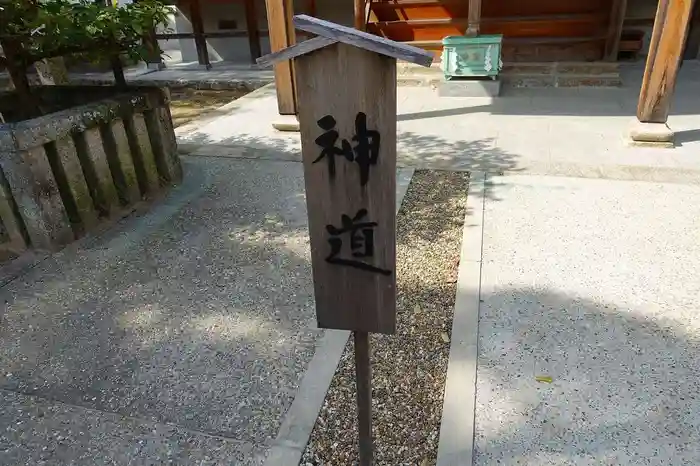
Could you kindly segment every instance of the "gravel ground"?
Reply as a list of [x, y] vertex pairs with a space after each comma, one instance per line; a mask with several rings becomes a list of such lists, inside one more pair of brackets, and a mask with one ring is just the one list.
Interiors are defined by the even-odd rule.
[[171, 90], [171, 112], [174, 126], [177, 127], [216, 111], [216, 109], [233, 101], [248, 93], [248, 91], [242, 90], [200, 90], [188, 88], [182, 88]]
[[[397, 334], [393, 336], [371, 335], [371, 350], [373, 393], [373, 412], [376, 465], [415, 465], [426, 466], [435, 464], [449, 349], [449, 335], [452, 321], [463, 220], [465, 215], [468, 174], [455, 172], [417, 171], [412, 180], [397, 219], [397, 263], [398, 307]], [[357, 463], [357, 429], [352, 339], [350, 338], [301, 461], [301, 465], [348, 465]]]

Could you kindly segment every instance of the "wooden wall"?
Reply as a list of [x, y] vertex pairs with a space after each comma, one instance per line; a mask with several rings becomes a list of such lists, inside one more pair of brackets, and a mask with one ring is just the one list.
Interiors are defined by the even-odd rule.
[[[609, 25], [613, 0], [483, 0], [481, 16], [481, 34], [504, 34], [504, 60], [515, 61], [539, 61], [594, 60], [602, 59]], [[374, 0], [372, 10], [372, 22], [368, 26], [368, 31], [396, 40], [410, 42], [428, 49], [440, 50], [440, 40], [447, 35], [463, 35], [467, 29], [468, 0]]]

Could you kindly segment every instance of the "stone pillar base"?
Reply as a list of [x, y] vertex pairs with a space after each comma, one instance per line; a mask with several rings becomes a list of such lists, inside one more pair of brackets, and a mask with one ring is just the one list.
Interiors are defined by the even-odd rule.
[[633, 146], [639, 146], [665, 148], [674, 148], [674, 132], [668, 127], [666, 123], [646, 123], [635, 120], [631, 126], [629, 133], [629, 144]]
[[280, 131], [293, 132], [300, 132], [299, 122], [296, 115], [278, 115], [272, 122], [272, 127]]

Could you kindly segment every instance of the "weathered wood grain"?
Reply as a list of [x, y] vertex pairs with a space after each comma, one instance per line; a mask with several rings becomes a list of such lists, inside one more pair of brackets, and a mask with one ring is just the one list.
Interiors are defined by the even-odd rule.
[[[266, 4], [269, 34], [270, 48], [273, 53], [284, 49], [294, 44], [295, 42], [294, 34], [287, 25], [289, 16], [293, 13], [293, 0], [266, 0]], [[281, 115], [294, 115], [297, 113], [294, 77], [293, 72], [293, 64], [288, 61], [282, 61], [275, 64], [274, 71], [278, 105], [278, 110]]]
[[432, 54], [422, 49], [390, 40], [330, 22], [304, 15], [295, 15], [294, 24], [297, 29], [329, 38], [335, 39], [340, 42], [390, 57], [428, 67], [431, 65], [433, 58]]
[[337, 40], [319, 36], [299, 43], [279, 51], [271, 53], [257, 59], [256, 61], [259, 66], [269, 66], [281, 61], [289, 60], [314, 51], [337, 42]]
[[610, 61], [616, 61], [619, 52], [619, 48], [627, 7], [627, 0], [613, 0], [609, 19], [608, 32], [605, 45], [604, 56], [605, 60]]
[[256, 62], [254, 61], [262, 55], [261, 49], [260, 34], [257, 19], [256, 3], [255, 0], [245, 0], [244, 4], [246, 20], [246, 27], [249, 44], [249, 48], [251, 56], [251, 61]]
[[660, 0], [658, 6], [645, 69], [637, 110], [637, 116], [640, 122], [665, 123], [668, 117], [671, 99], [673, 95], [677, 76], [693, 4], [693, 0]]
[[[395, 281], [396, 113], [396, 63], [394, 59], [344, 43], [336, 43], [294, 60], [298, 82], [300, 124], [317, 314], [319, 327], [383, 333], [394, 333], [396, 308]], [[362, 111], [367, 115], [367, 129], [379, 131], [381, 139], [377, 164], [370, 167], [368, 182], [362, 187], [359, 164], [335, 155], [335, 177], [330, 176], [326, 158], [314, 163], [323, 150], [315, 141], [324, 131], [317, 122], [328, 114], [334, 118], [339, 136], [336, 146], [341, 148], [341, 140], [346, 139], [354, 146], [356, 115]], [[368, 210], [364, 221], [377, 222], [374, 231], [374, 256], [362, 260], [372, 265], [392, 272], [385, 275], [327, 262], [330, 252], [328, 225], [340, 227], [342, 214], [353, 218], [361, 208]], [[343, 257], [352, 257], [349, 251], [349, 237], [346, 233], [343, 238]]]
[[206, 40], [203, 34], [204, 30], [203, 20], [201, 14], [201, 7], [200, 0], [190, 0], [189, 6], [190, 10], [190, 16], [194, 37], [195, 46], [198, 58], [199, 65], [204, 65], [207, 70], [211, 68]]
[[365, 8], [366, 0], [354, 0], [354, 26], [356, 30], [365, 31]]

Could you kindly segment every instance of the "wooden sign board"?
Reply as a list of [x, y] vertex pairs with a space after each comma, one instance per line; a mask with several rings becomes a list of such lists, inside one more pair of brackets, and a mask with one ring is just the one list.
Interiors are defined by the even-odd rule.
[[396, 58], [427, 66], [432, 62], [432, 53], [305, 15], [294, 16], [295, 27], [319, 36], [256, 60], [261, 65], [294, 59], [311, 248], [318, 325], [322, 328], [354, 330], [360, 466], [373, 465], [371, 403], [371, 370], [369, 354], [369, 333], [395, 333], [396, 318], [395, 222], [396, 184]]
[[395, 332], [396, 309], [395, 229], [396, 177], [396, 58], [428, 66], [433, 56], [428, 52], [336, 24], [303, 15], [293, 17], [296, 28], [319, 35], [317, 37], [259, 59], [258, 64], [270, 64], [294, 58], [307, 203], [318, 327], [390, 334]]
[[394, 59], [341, 43], [336, 43], [313, 53], [296, 59], [295, 65], [298, 78], [299, 118], [302, 146], [318, 327], [394, 334], [396, 309], [395, 236], [396, 171], [396, 68]]

